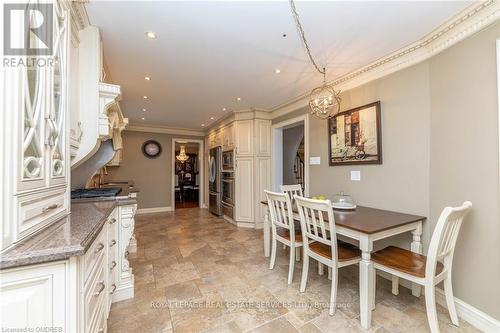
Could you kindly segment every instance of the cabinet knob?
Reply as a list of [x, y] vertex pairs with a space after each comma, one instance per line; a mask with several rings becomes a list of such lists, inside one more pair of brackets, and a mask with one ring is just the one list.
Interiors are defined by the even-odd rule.
[[112, 261], [112, 263], [110, 269], [111, 270], [113, 270], [117, 265], [116, 261]]
[[110, 219], [109, 224], [114, 224], [117, 220], [115, 218], [111, 218], [113, 219]]
[[116, 240], [112, 240], [110, 243], [110, 247], [112, 247], [118, 242]]
[[97, 291], [92, 295], [96, 296], [100, 295], [105, 288], [105, 285], [103, 281], [102, 281], [97, 284], [99, 287], [98, 291]]
[[113, 294], [116, 290], [117, 286], [116, 288], [116, 284], [113, 284], [112, 287], [112, 291], [111, 289], [110, 294]]
[[104, 249], [104, 245], [103, 243], [99, 243], [96, 248], [95, 251], [95, 253], [98, 253]]

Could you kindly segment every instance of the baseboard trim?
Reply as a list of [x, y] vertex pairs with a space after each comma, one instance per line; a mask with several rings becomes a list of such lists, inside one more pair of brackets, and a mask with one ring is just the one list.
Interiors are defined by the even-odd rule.
[[[473, 326], [484, 332], [500, 332], [500, 321], [499, 321], [462, 300], [455, 297], [455, 306], [459, 317]], [[437, 303], [446, 308], [447, 308], [445, 296], [444, 292], [441, 288], [436, 288], [436, 299]]]
[[123, 288], [118, 288], [114, 293], [112, 303], [113, 303], [129, 299], [134, 298], [134, 285], [130, 285], [132, 286], [127, 286]]
[[237, 226], [243, 228], [249, 228], [253, 229], [255, 228], [255, 224], [252, 222], [237, 222]]
[[[455, 297], [455, 305], [458, 316], [462, 319], [483, 332], [500, 332], [500, 321], [483, 312], [462, 300]], [[439, 288], [436, 288], [436, 302], [443, 307], [447, 309], [446, 298], [443, 290]], [[411, 289], [411, 282], [400, 278], [400, 284], [406, 288]], [[378, 275], [386, 279], [391, 280], [391, 275], [385, 272], [377, 271]]]
[[164, 207], [160, 207], [146, 208], [141, 208], [137, 210], [136, 214], [147, 214], [165, 212], [170, 212], [172, 211], [172, 207], [168, 206]]

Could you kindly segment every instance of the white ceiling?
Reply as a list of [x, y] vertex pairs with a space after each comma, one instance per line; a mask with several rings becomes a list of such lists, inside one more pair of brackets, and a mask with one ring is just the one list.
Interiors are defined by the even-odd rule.
[[[288, 1], [230, 2], [169, 2], [91, 1], [87, 6], [90, 22], [101, 29], [104, 45], [104, 55], [106, 64], [114, 83], [121, 85], [123, 98], [121, 104], [123, 112], [132, 122], [176, 127], [201, 129], [201, 123], [208, 125], [231, 110], [247, 109], [252, 107], [270, 109], [303, 94], [322, 82], [322, 78], [309, 63], [295, 28]], [[313, 53], [320, 64], [327, 65], [328, 81], [341, 76], [417, 40], [468, 6], [471, 2], [447, 1], [377, 2], [350, 2], [297, 2], [296, 6]], [[153, 41], [145, 37], [145, 31], [154, 31], [158, 37]], [[145, 75], [151, 76], [151, 81], [144, 80]], [[273, 73], [279, 67], [281, 74]]]

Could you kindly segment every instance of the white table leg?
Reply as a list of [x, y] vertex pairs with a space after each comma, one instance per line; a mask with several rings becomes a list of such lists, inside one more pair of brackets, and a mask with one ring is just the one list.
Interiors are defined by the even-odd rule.
[[360, 248], [362, 252], [362, 258], [359, 264], [359, 271], [360, 305], [360, 316], [361, 326], [365, 329], [369, 329], [371, 325], [371, 319], [373, 302], [372, 302], [374, 282], [373, 264], [370, 259], [370, 254], [373, 248], [373, 245], [368, 235], [362, 235], [359, 242]]
[[[411, 251], [420, 254], [422, 254], [422, 244], [421, 240], [422, 230], [422, 222], [420, 222], [418, 226], [415, 230], [411, 232], [413, 237], [413, 239], [411, 245]], [[421, 293], [421, 286], [415, 283], [412, 283], [412, 294], [416, 297], [420, 297]]]
[[269, 218], [269, 210], [267, 210], [264, 219], [264, 224], [263, 229], [264, 237], [264, 251], [265, 257], [269, 257], [270, 255], [270, 227], [271, 229]]

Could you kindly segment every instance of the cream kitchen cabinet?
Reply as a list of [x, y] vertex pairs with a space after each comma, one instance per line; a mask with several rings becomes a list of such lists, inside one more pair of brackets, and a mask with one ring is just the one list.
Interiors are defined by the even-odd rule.
[[[10, 112], [2, 112], [1, 119], [2, 126], [1, 143], [2, 148], [0, 157], [3, 169], [1, 184], [2, 192], [1, 196], [5, 209], [2, 209], [2, 236], [0, 249], [4, 249], [23, 238], [28, 236], [67, 213], [69, 204], [68, 183], [70, 167], [68, 98], [69, 80], [68, 52], [70, 27], [68, 2], [53, 2], [54, 55], [37, 58], [24, 57], [25, 66], [2, 67], [2, 109]], [[28, 37], [21, 23], [17, 28], [11, 31], [11, 37], [16, 40], [23, 40]], [[32, 61], [42, 58], [46, 61]]]
[[[264, 199], [264, 190], [270, 188], [271, 166], [271, 121], [266, 119], [248, 119], [249, 117], [245, 114], [245, 119], [239, 120], [235, 120], [215, 131], [209, 132], [206, 138], [207, 143], [210, 148], [221, 145], [224, 151], [234, 149], [235, 153], [235, 217], [229, 221], [241, 227], [257, 228], [261, 227], [264, 219], [265, 211], [261, 206], [260, 201]], [[218, 141], [222, 133], [222, 145]]]
[[264, 190], [269, 190], [271, 187], [271, 157], [255, 157], [255, 179], [254, 186], [255, 190], [253, 204], [255, 221], [255, 225], [258, 229], [263, 226], [264, 219], [267, 212], [267, 207], [263, 206], [260, 202], [267, 200]]
[[254, 121], [252, 120], [243, 120], [234, 122], [235, 132], [236, 156], [253, 156], [254, 138], [253, 125]]
[[230, 124], [223, 128], [223, 142], [222, 146], [224, 151], [230, 150], [234, 149], [235, 145], [234, 140], [234, 126], [232, 122], [231, 124]]
[[70, 261], [63, 261], [13, 269], [6, 273], [0, 273], [1, 278], [0, 291], [0, 312], [2, 316], [2, 328], [7, 329], [55, 327], [61, 328], [63, 332], [76, 332], [76, 317], [71, 318], [71, 308], [76, 306], [74, 300], [69, 297], [68, 292], [71, 287], [67, 282], [70, 276]]
[[235, 187], [235, 221], [240, 226], [251, 224], [254, 222], [253, 199], [254, 166], [253, 157], [237, 157], [236, 160]]
[[16, 329], [27, 328], [36, 331], [44, 327], [60, 328], [62, 332], [105, 332], [111, 303], [134, 297], [134, 278], [127, 259], [127, 248], [133, 233], [136, 204], [117, 206], [109, 216], [99, 233], [83, 255], [70, 257], [64, 260], [0, 270], [0, 312], [2, 319], [2, 327]]
[[255, 156], [271, 156], [271, 120], [256, 119], [254, 122], [254, 128], [255, 134], [254, 132], [255, 144]]
[[208, 147], [209, 149], [214, 148], [216, 144], [215, 133], [210, 133], [207, 138], [208, 142]]

